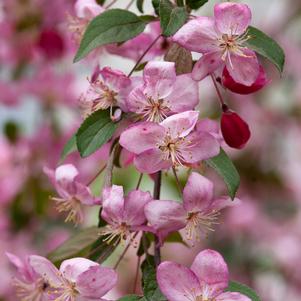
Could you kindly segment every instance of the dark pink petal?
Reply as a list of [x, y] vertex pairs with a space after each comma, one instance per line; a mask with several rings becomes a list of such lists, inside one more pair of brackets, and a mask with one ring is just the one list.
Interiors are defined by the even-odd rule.
[[144, 208], [146, 204], [152, 200], [151, 194], [148, 192], [143, 192], [139, 190], [133, 190], [135, 191], [131, 191], [125, 199], [124, 211], [123, 218], [127, 225], [135, 226], [144, 224], [146, 222], [146, 218], [144, 212]]
[[222, 256], [216, 251], [207, 249], [199, 253], [192, 264], [191, 269], [199, 279], [202, 288], [209, 287], [211, 293], [209, 297], [215, 297], [221, 293], [228, 285], [229, 277], [228, 268]]
[[258, 77], [259, 73], [259, 65], [258, 60], [256, 55], [253, 51], [246, 49], [242, 49], [243, 54], [239, 54], [231, 53], [226, 59], [226, 66], [229, 73], [235, 82], [248, 86], [252, 86]]
[[221, 130], [225, 141], [230, 147], [240, 149], [244, 147], [250, 138], [251, 135], [249, 127], [247, 123], [236, 113], [229, 110], [230, 111], [223, 112], [221, 120]]
[[244, 95], [254, 93], [260, 90], [261, 89], [271, 81], [267, 79], [267, 77], [266, 73], [264, 69], [260, 64], [260, 70], [258, 76], [256, 80], [251, 86], [247, 86], [236, 82], [234, 80], [229, 73], [226, 67], [224, 68], [222, 78], [222, 83], [224, 87], [235, 93], [242, 94]]
[[194, 66], [193, 69], [192, 74], [192, 78], [196, 81], [200, 81], [218, 69], [219, 67], [223, 66], [224, 63], [221, 57], [223, 57], [222, 56], [221, 52], [217, 51], [219, 52], [212, 52], [204, 54], [197, 62]]
[[143, 76], [146, 88], [146, 94], [156, 99], [164, 98], [169, 95], [172, 90], [173, 85], [176, 79], [175, 63], [171, 62], [166, 62], [152, 61], [146, 64], [144, 69]]
[[184, 137], [188, 135], [194, 128], [198, 120], [199, 115], [199, 111], [186, 111], [181, 113], [175, 114], [167, 118], [159, 124], [162, 125], [165, 129], [165, 133], [172, 137], [173, 138]]
[[102, 198], [102, 202], [103, 208], [101, 214], [102, 218], [108, 222], [110, 224], [119, 223], [123, 221], [124, 203], [124, 199], [123, 186], [114, 185], [111, 187], [105, 188], [103, 191]]
[[139, 171], [145, 173], [151, 174], [159, 171], [162, 170], [170, 168], [172, 166], [172, 162], [169, 160], [165, 160], [162, 158], [162, 154], [161, 150], [157, 149], [153, 148], [155, 149], [148, 150], [138, 155], [134, 158], [134, 164]]
[[217, 28], [222, 34], [235, 35], [240, 35], [244, 33], [247, 29], [250, 24], [252, 16], [250, 8], [244, 4], [230, 3], [226, 2], [228, 3], [223, 3], [215, 5], [214, 9], [215, 23]]
[[95, 300], [103, 296], [111, 290], [117, 283], [117, 278], [118, 278], [117, 274], [114, 270], [110, 268], [100, 267], [99, 264], [91, 267], [87, 270], [82, 273], [77, 277], [76, 284], [76, 288], [82, 296], [87, 297], [91, 297]]
[[218, 141], [210, 134], [205, 132], [200, 132], [194, 131], [184, 139], [188, 142], [187, 143], [183, 143], [180, 148], [181, 154], [183, 157], [185, 163], [197, 163], [201, 161], [201, 160], [205, 160], [215, 156], [219, 153], [220, 149], [220, 145]]
[[174, 35], [172, 39], [177, 43], [189, 50], [201, 53], [214, 52], [219, 50], [219, 41], [218, 43], [219, 33], [216, 31], [214, 19], [210, 17], [198, 17], [188, 22]]
[[186, 213], [181, 204], [177, 202], [173, 201], [166, 201], [157, 200], [149, 202], [144, 209], [145, 215], [148, 221], [152, 227], [156, 230], [163, 231], [166, 233], [168, 233], [179, 230], [185, 227], [186, 223]]
[[53, 287], [57, 288], [61, 286], [63, 282], [63, 280], [57, 268], [47, 259], [43, 257], [35, 255], [31, 255], [30, 257], [29, 255], [29, 263], [35, 272], [39, 275], [48, 283]]
[[165, 261], [158, 266], [157, 273], [157, 278], [158, 284], [162, 293], [166, 296], [169, 301], [188, 301], [197, 300], [196, 297], [201, 295], [200, 284], [195, 274], [188, 268], [182, 265], [176, 263]]
[[166, 101], [167, 101], [172, 112], [177, 113], [192, 110], [196, 107], [199, 102], [199, 94], [198, 83], [192, 80], [191, 74], [178, 75], [175, 82], [173, 86], [172, 92], [166, 97]]
[[213, 183], [209, 180], [203, 176], [195, 172], [192, 172], [188, 179], [185, 187], [183, 191], [183, 205], [186, 211], [191, 212], [198, 211], [202, 211], [210, 206], [213, 198]]
[[216, 297], [215, 301], [253, 301], [250, 298], [237, 292], [225, 292]]
[[121, 134], [119, 144], [132, 153], [139, 154], [147, 150], [155, 148], [157, 143], [163, 139], [165, 131], [164, 127], [163, 127], [158, 124], [150, 122], [142, 122], [127, 129]]

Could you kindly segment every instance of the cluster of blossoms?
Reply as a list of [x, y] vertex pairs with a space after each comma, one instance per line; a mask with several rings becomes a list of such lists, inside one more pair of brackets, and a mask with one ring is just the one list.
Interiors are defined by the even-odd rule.
[[[78, 180], [79, 170], [72, 164], [63, 164], [55, 169], [43, 168], [59, 195], [50, 198], [57, 203], [58, 212], [67, 212], [66, 221], [78, 225], [83, 223], [85, 206], [94, 206], [100, 209], [99, 219], [106, 225], [99, 229], [99, 234], [107, 244], [130, 246], [139, 234], [153, 236], [156, 254], [170, 234], [180, 230], [188, 244], [194, 245], [214, 229], [223, 208], [237, 205], [241, 201], [227, 196], [214, 196], [214, 183], [198, 172], [201, 163], [218, 155], [222, 146], [226, 145], [239, 149], [245, 146], [250, 137], [250, 131], [246, 122], [226, 105], [219, 91], [218, 84], [236, 93], [245, 94], [256, 92], [268, 83], [267, 77], [254, 52], [243, 44], [250, 38], [246, 32], [252, 18], [248, 5], [232, 3], [225, 3], [214, 6], [214, 18], [206, 17], [192, 18], [169, 39], [161, 37], [157, 45], [145, 55], [139, 48], [141, 41], [152, 41], [155, 31], [160, 30], [156, 24], [150, 25], [150, 32], [140, 34], [136, 38], [121, 45], [109, 45], [99, 50], [134, 58], [148, 59], [143, 70], [143, 76], [132, 76], [108, 67], [101, 68], [97, 66], [89, 82], [88, 90], [80, 96], [79, 102], [82, 118], [88, 120], [95, 111], [108, 110], [111, 121], [119, 124], [118, 130], [106, 146], [111, 146], [110, 162], [116, 145], [131, 158], [128, 163], [132, 163], [141, 175], [146, 174], [155, 179], [155, 190], [160, 188], [159, 180], [163, 171], [173, 170], [183, 201], [159, 200], [159, 193], [152, 195], [139, 189], [139, 185], [125, 196], [122, 186], [109, 184], [105, 186], [99, 198], [93, 195], [88, 184]], [[117, 284], [117, 273], [113, 269], [103, 267], [87, 258], [75, 258], [64, 260], [58, 269], [45, 257], [30, 255], [24, 262], [14, 255], [7, 253], [9, 260], [18, 268], [20, 276], [14, 280], [20, 300], [28, 301], [51, 300], [73, 301], [78, 300], [106, 300], [104, 296]], [[237, 292], [225, 292], [229, 281], [228, 268], [221, 255], [214, 250], [204, 250], [197, 255], [190, 269], [182, 265], [167, 261], [157, 264], [157, 281], [163, 295], [170, 301], [251, 301], [249, 297]], [[199, 119], [199, 82], [207, 76], [211, 77], [220, 98], [222, 113], [220, 125], [211, 119]], [[107, 10], [95, 2], [78, 0], [75, 6], [75, 13], [68, 15], [68, 25], [74, 41], [79, 44], [90, 20]], [[170, 43], [175, 43], [190, 51], [201, 53], [202, 57], [195, 63], [191, 73], [177, 74], [175, 62], [153, 60]], [[177, 171], [181, 168], [189, 169], [189, 175], [183, 190], [177, 177]], [[57, 40], [48, 32], [41, 45], [50, 39]]]

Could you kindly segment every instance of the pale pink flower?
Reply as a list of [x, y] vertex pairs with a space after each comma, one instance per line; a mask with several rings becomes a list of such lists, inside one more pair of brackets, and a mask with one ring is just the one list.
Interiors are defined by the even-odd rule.
[[175, 63], [171, 62], [162, 62], [152, 61], [145, 66], [143, 74], [143, 83], [131, 92], [127, 100], [127, 104], [129, 111], [137, 114], [139, 119], [142, 119], [147, 121], [160, 122], [170, 115], [194, 109], [199, 101], [199, 94], [197, 82], [193, 81], [190, 74], [176, 75], [175, 67]]
[[110, 67], [106, 67], [93, 74], [93, 80], [91, 80], [90, 85], [86, 93], [81, 96], [80, 101], [80, 105], [82, 109], [84, 118], [85, 117], [98, 110], [104, 110], [110, 108], [111, 112], [111, 117], [114, 118], [113, 113], [113, 107], [119, 107], [126, 112], [127, 110], [125, 102], [128, 95], [132, 87], [132, 81], [122, 72], [118, 70], [113, 70]]
[[211, 134], [204, 131], [198, 131], [194, 130], [198, 120], [199, 113], [195, 111], [187, 111], [170, 116], [159, 124], [152, 122], [142, 122], [129, 128], [122, 133], [120, 137], [120, 144], [129, 151], [135, 154], [134, 163], [136, 167], [140, 172], [151, 173], [164, 169], [181, 165], [186, 165], [193, 164], [205, 159], [215, 156], [219, 153], [219, 143]]
[[108, 224], [103, 231], [103, 235], [110, 235], [106, 238], [109, 243], [117, 238], [116, 243], [121, 242], [131, 242], [131, 232], [148, 229], [145, 225], [146, 221], [144, 210], [145, 205], [152, 200], [152, 198], [149, 192], [144, 192], [137, 190], [131, 191], [125, 198], [122, 186], [113, 185], [113, 187], [105, 188], [102, 195], [102, 209], [101, 216]]
[[222, 66], [226, 66], [229, 73], [235, 82], [248, 86], [252, 85], [258, 77], [259, 71], [259, 64], [255, 52], [245, 47], [244, 42], [252, 37], [247, 36], [247, 29], [251, 20], [251, 12], [248, 6], [244, 4], [230, 3], [228, 2], [215, 5], [214, 10], [214, 17], [199, 17], [192, 20], [186, 24], [174, 35], [173, 40], [189, 50], [204, 54], [195, 65], [191, 76], [196, 80], [201, 80]]
[[92, 195], [90, 189], [85, 185], [77, 181], [76, 178], [78, 175], [78, 171], [74, 165], [70, 164], [67, 164], [57, 167], [55, 171], [45, 168], [44, 167], [44, 171], [48, 176], [52, 182], [56, 190], [60, 197], [51, 197], [57, 204], [57, 208], [59, 212], [69, 212], [65, 220], [66, 222], [71, 221], [77, 224], [82, 223], [84, 218], [84, 211], [83, 213], [84, 206], [91, 206], [99, 204], [99, 200], [95, 199]]
[[197, 173], [193, 172], [189, 177], [186, 185], [183, 191], [183, 204], [175, 201], [155, 200], [148, 203], [145, 207], [145, 214], [150, 225], [152, 227], [156, 230], [162, 244], [165, 237], [170, 233], [185, 228], [187, 239], [193, 242], [200, 240], [201, 234], [206, 235], [208, 231], [213, 231], [214, 224], [218, 224], [218, 218], [220, 214], [220, 210], [227, 206], [235, 205], [239, 202], [236, 198], [234, 202], [228, 197], [215, 198], [213, 192], [213, 183], [208, 179]]
[[102, 297], [110, 291], [117, 284], [117, 274], [113, 269], [102, 267], [97, 263], [85, 258], [74, 258], [63, 261], [58, 269], [47, 259], [43, 257], [35, 255], [31, 255], [29, 258], [29, 263], [37, 274], [39, 274], [47, 285], [47, 292], [51, 300], [71, 301], [90, 300], [106, 301]]
[[22, 260], [14, 254], [6, 252], [6, 254], [9, 260], [17, 269], [18, 273], [18, 277], [14, 277], [12, 283], [16, 290], [16, 295], [20, 300], [24, 300], [45, 301], [49, 299], [46, 293], [47, 284], [42, 277], [37, 274], [33, 269], [29, 262], [28, 256], [25, 260]]
[[223, 292], [228, 287], [229, 279], [229, 274], [227, 265], [221, 255], [216, 251], [207, 249], [199, 253], [194, 260], [190, 269], [183, 265], [167, 261], [161, 263], [158, 268], [157, 275], [157, 279], [160, 289], [169, 301], [247, 301], [251, 301], [251, 299], [241, 293], [235, 292]]

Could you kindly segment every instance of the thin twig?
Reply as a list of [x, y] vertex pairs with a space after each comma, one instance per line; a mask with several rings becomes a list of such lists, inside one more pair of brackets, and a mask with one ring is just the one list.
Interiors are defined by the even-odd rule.
[[179, 191], [180, 195], [182, 195], [183, 189], [183, 188], [179, 180], [175, 167], [172, 168], [173, 172], [174, 176], [175, 176], [177, 187]]
[[139, 272], [140, 265], [141, 261], [141, 256], [138, 256], [137, 261], [137, 263], [135, 277], [133, 289], [133, 294], [135, 294], [137, 287]]
[[225, 104], [224, 100], [223, 99], [222, 95], [219, 89], [215, 78], [213, 74], [210, 74], [212, 80], [216, 91], [220, 102], [223, 107]]
[[105, 170], [106, 166], [105, 164], [97, 173], [87, 184], [87, 186], [90, 186], [98, 177], [104, 170]]
[[112, 2], [105, 7], [103, 8], [108, 9], [115, 4], [118, 0], [113, 0]]
[[128, 4], [125, 9], [128, 10], [134, 2], [136, 0], [131, 0]]
[[143, 176], [143, 173], [140, 173], [140, 174], [137, 185], [136, 186], [136, 190], [138, 190], [140, 186]]
[[161, 33], [160, 35], [156, 37], [152, 43], [151, 43], [140, 57], [134, 66], [129, 73], [128, 76], [129, 77], [131, 76], [136, 68], [141, 62], [144, 57], [148, 52], [155, 44], [159, 39], [161, 37]]

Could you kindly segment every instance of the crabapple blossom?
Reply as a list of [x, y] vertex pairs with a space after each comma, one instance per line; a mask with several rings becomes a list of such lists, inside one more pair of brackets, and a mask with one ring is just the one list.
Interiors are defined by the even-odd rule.
[[47, 291], [50, 300], [72, 301], [89, 300], [100, 300], [105, 301], [102, 297], [110, 291], [117, 284], [117, 274], [113, 269], [102, 267], [97, 263], [85, 258], [74, 258], [63, 261], [58, 269], [47, 259], [43, 257], [35, 255], [31, 255], [29, 258], [29, 262], [35, 272], [42, 277], [43, 281], [46, 283]]
[[16, 295], [20, 300], [29, 301], [33, 300], [34, 301], [44, 301], [48, 300], [46, 292], [47, 284], [42, 277], [35, 272], [30, 264], [28, 256], [25, 260], [22, 260], [14, 254], [6, 252], [6, 255], [11, 263], [17, 268], [18, 274], [18, 278], [14, 277], [13, 281], [13, 285], [16, 290]]
[[192, 73], [192, 78], [196, 80], [201, 80], [222, 66], [226, 66], [229, 73], [235, 82], [248, 86], [252, 85], [258, 77], [259, 71], [259, 64], [255, 52], [247, 48], [243, 43], [252, 38], [246, 33], [251, 20], [251, 12], [248, 6], [244, 4], [233, 3], [225, 2], [227, 3], [216, 4], [214, 8], [214, 17], [200, 17], [193, 19], [186, 24], [173, 36], [173, 40], [182, 46], [192, 51], [202, 53], [203, 55], [194, 66]]
[[224, 292], [228, 286], [229, 280], [229, 274], [227, 265], [221, 255], [213, 250], [207, 249], [200, 252], [195, 258], [190, 269], [183, 265], [168, 261], [162, 262], [159, 266], [157, 272], [157, 280], [162, 293], [166, 296], [169, 301], [250, 301], [252, 300], [248, 297], [238, 292]]
[[225, 141], [230, 147], [240, 149], [244, 147], [250, 138], [251, 135], [249, 127], [247, 123], [236, 113], [228, 109], [227, 106], [224, 106], [224, 112], [222, 113], [221, 124], [221, 129], [223, 137]]
[[218, 223], [217, 221], [220, 214], [220, 210], [227, 206], [232, 206], [239, 202], [237, 198], [232, 202], [229, 197], [214, 198], [213, 193], [213, 184], [210, 180], [195, 172], [192, 172], [183, 191], [183, 204], [175, 201], [157, 200], [149, 202], [145, 207], [145, 214], [150, 225], [156, 230], [162, 244], [164, 238], [170, 233], [185, 228], [187, 239], [193, 242], [200, 239], [200, 234], [205, 234], [209, 231], [214, 231], [213, 226]]
[[106, 67], [94, 73], [92, 77], [94, 79], [90, 81], [90, 85], [86, 93], [81, 96], [80, 101], [80, 105], [82, 109], [83, 115], [85, 117], [98, 110], [104, 110], [110, 108], [111, 116], [114, 120], [113, 111], [113, 107], [119, 107], [126, 112], [127, 110], [125, 101], [132, 87], [132, 81], [122, 72], [118, 70], [114, 70], [109, 67]]
[[71, 221], [77, 224], [82, 223], [84, 218], [84, 214], [83, 209], [84, 206], [91, 206], [99, 204], [99, 200], [95, 199], [92, 195], [90, 189], [85, 185], [77, 181], [76, 178], [78, 175], [78, 171], [74, 165], [70, 164], [65, 164], [57, 167], [55, 171], [48, 168], [44, 168], [44, 172], [47, 174], [60, 197], [52, 197], [51, 199], [57, 203], [57, 208], [59, 212], [69, 212], [65, 220], [66, 222]]
[[267, 78], [266, 72], [265, 72], [264, 68], [260, 65], [259, 73], [257, 78], [254, 83], [250, 86], [248, 86], [235, 82], [229, 73], [226, 67], [224, 68], [221, 81], [223, 86], [231, 91], [235, 93], [242, 94], [247, 95], [245, 94], [250, 94], [258, 91], [271, 82]]
[[200, 131], [194, 130], [198, 120], [198, 111], [187, 111], [181, 113], [175, 114], [167, 118], [159, 124], [152, 122], [142, 122], [129, 128], [122, 133], [120, 137], [120, 144], [129, 151], [135, 154], [134, 163], [136, 167], [140, 172], [151, 173], [164, 169], [181, 165], [193, 164], [205, 159], [215, 156], [219, 153], [219, 143], [211, 134], [204, 131]]
[[137, 231], [146, 229], [146, 218], [144, 212], [145, 205], [150, 202], [152, 198], [149, 192], [143, 192], [139, 190], [133, 190], [124, 198], [123, 186], [114, 185], [111, 187], [105, 188], [102, 195], [102, 209], [101, 216], [108, 224], [105, 228], [102, 234], [109, 235], [106, 240], [109, 242], [113, 241], [117, 236], [117, 243], [121, 241], [124, 242], [131, 239], [131, 233]]
[[127, 100], [127, 104], [129, 111], [137, 114], [138, 118], [147, 121], [160, 122], [170, 115], [194, 109], [198, 102], [198, 84], [194, 81], [192, 79], [190, 74], [176, 75], [175, 67], [175, 63], [171, 62], [164, 62], [150, 61], [145, 67], [143, 73], [143, 83], [131, 91]]

